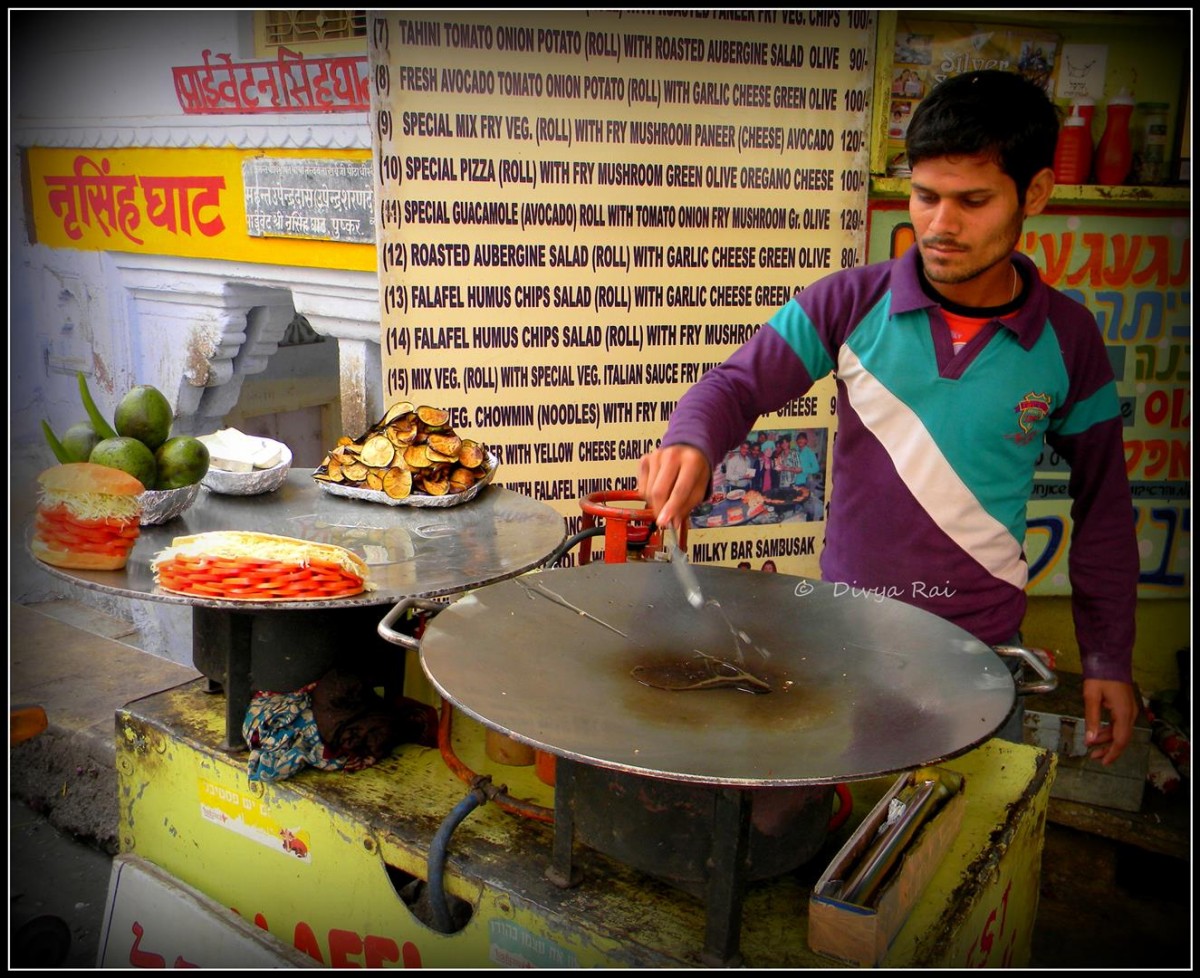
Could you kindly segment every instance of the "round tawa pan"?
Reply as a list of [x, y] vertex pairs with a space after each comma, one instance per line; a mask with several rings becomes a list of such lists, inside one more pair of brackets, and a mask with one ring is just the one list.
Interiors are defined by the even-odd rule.
[[[484, 725], [554, 754], [597, 766], [670, 779], [744, 786], [788, 785], [852, 781], [916, 767], [960, 754], [993, 735], [1015, 705], [1016, 687], [1006, 665], [989, 646], [940, 618], [895, 600], [851, 595], [846, 588], [799, 577], [720, 567], [695, 567], [707, 603], [699, 611], [688, 605], [677, 577], [666, 562], [630, 562], [545, 571], [482, 587], [456, 600], [429, 622], [419, 647], [422, 668], [443, 697]], [[739, 669], [749, 677], [737, 686], [710, 682], [714, 675], [724, 682]]]

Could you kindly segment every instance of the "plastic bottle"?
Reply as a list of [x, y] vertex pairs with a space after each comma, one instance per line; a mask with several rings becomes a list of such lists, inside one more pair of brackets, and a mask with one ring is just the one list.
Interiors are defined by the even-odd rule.
[[1084, 117], [1074, 113], [1065, 120], [1060, 129], [1054, 155], [1053, 167], [1055, 182], [1059, 184], [1082, 184], [1087, 182], [1091, 164], [1092, 148]]
[[1071, 114], [1076, 114], [1084, 118], [1087, 128], [1089, 138], [1093, 138], [1092, 131], [1095, 109], [1095, 103], [1090, 97], [1080, 97], [1073, 100], [1071, 104]]
[[1090, 97], [1080, 97], [1071, 102], [1071, 113], [1081, 116], [1085, 122], [1085, 131], [1087, 135], [1087, 164], [1082, 183], [1091, 183], [1092, 170], [1095, 154], [1094, 118], [1095, 112], [1095, 103]]
[[1167, 144], [1167, 114], [1170, 107], [1164, 103], [1139, 103], [1137, 107], [1137, 128], [1139, 146], [1134, 158], [1134, 180], [1142, 185], [1154, 185], [1163, 183], [1166, 178]]
[[1094, 164], [1095, 182], [1100, 185], [1118, 185], [1124, 183], [1129, 176], [1132, 165], [1133, 153], [1130, 129], [1130, 122], [1135, 102], [1126, 89], [1122, 89], [1108, 104], [1106, 126], [1096, 151]]

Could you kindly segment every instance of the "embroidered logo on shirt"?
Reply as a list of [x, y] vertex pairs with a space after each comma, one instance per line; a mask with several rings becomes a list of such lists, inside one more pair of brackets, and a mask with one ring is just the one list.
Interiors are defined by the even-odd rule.
[[1050, 395], [1033, 392], [1029, 392], [1019, 401], [1015, 410], [1018, 416], [1018, 423], [1022, 433], [1009, 436], [1022, 443], [1029, 442], [1037, 433], [1036, 429], [1039, 423], [1044, 422], [1050, 414], [1053, 399]]

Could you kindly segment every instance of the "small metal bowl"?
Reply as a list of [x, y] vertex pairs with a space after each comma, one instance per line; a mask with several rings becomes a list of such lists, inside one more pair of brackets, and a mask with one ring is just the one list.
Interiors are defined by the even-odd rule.
[[250, 472], [233, 472], [216, 468], [211, 466], [201, 482], [209, 490], [220, 494], [250, 496], [275, 491], [283, 485], [287, 477], [292, 461], [292, 453], [286, 445], [279, 443], [282, 448], [282, 459], [276, 465], [266, 469], [257, 469]]
[[145, 490], [139, 497], [142, 508], [140, 522], [142, 526], [163, 524], [179, 516], [191, 506], [199, 494], [201, 483], [194, 484], [173, 490]]

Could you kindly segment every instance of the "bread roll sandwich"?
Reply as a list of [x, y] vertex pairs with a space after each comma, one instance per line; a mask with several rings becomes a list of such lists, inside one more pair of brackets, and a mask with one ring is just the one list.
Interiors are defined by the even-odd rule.
[[31, 550], [38, 559], [54, 566], [71, 569], [114, 570], [123, 568], [140, 533], [142, 482], [122, 470], [88, 462], [58, 464], [37, 476], [40, 488]]
[[170, 547], [163, 549], [151, 560], [156, 582], [164, 591], [217, 599], [254, 601], [271, 600], [317, 600], [348, 596], [374, 589], [368, 580], [368, 567], [362, 559], [349, 550], [334, 545], [251, 531], [216, 531], [174, 538]]

